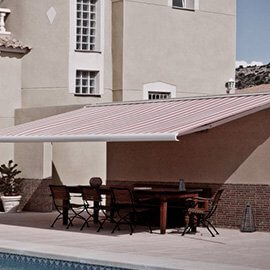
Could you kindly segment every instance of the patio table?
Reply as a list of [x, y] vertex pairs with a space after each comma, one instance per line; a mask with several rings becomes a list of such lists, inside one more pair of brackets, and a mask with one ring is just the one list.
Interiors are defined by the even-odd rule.
[[[176, 189], [163, 188], [139, 187], [134, 187], [133, 192], [138, 195], [146, 195], [154, 199], [159, 200], [160, 204], [160, 233], [165, 235], [167, 226], [167, 215], [168, 201], [172, 200], [179, 199], [195, 198], [199, 196], [199, 193], [203, 191], [202, 189], [188, 189], [184, 191], [180, 191]], [[107, 185], [101, 185], [99, 188], [100, 193], [104, 195], [109, 195], [111, 186]], [[81, 194], [81, 186], [67, 186], [69, 193]], [[63, 208], [63, 224], [66, 225], [68, 224], [68, 209]], [[98, 211], [94, 211], [94, 222], [97, 223], [98, 221]], [[97, 201], [93, 204], [98, 203]]]
[[202, 189], [188, 189], [184, 191], [180, 191], [176, 189], [160, 188], [149, 188], [135, 187], [134, 189], [134, 193], [140, 195], [146, 195], [154, 199], [155, 199], [159, 200], [160, 204], [160, 231], [161, 235], [166, 233], [167, 223], [167, 215], [168, 201], [178, 199], [180, 199], [195, 198], [199, 196], [199, 193], [203, 191]]

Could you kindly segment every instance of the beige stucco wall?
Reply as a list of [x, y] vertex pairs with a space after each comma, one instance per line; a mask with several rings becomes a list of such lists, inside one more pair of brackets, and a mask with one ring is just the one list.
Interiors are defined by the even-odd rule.
[[126, 143], [108, 143], [107, 148], [108, 148], [107, 159], [108, 164], [107, 179], [112, 180], [135, 181], [176, 181], [181, 178], [188, 182], [227, 183], [270, 184], [270, 168], [269, 164], [270, 154], [270, 109], [263, 111], [223, 125], [204, 132], [183, 136], [179, 142]]
[[[14, 0], [9, 0], [5, 5], [12, 10], [7, 20], [7, 28], [19, 39], [34, 48], [27, 58], [23, 59], [22, 68], [22, 107], [37, 107], [76, 104], [82, 104], [95, 102], [112, 101], [112, 91], [111, 66], [109, 65], [111, 57], [110, 43], [111, 31], [111, 10], [110, 1], [105, 1], [106, 5], [105, 10], [106, 17], [104, 26], [105, 30], [106, 48], [103, 52], [106, 66], [104, 73], [104, 92], [101, 97], [75, 97], [74, 94], [69, 92], [69, 65], [71, 65], [69, 57], [70, 49], [70, 27], [73, 27], [70, 16], [70, 5], [71, 1], [65, 0], [26, 0], [22, 1]], [[46, 13], [52, 6], [56, 12], [56, 17], [51, 25]]]
[[57, 175], [56, 179], [59, 178], [62, 183], [69, 185], [79, 185], [88, 184], [91, 177], [97, 176], [102, 178], [105, 184], [106, 178], [106, 143], [99, 143], [95, 142], [81, 143], [53, 143], [53, 162], [56, 170], [55, 174]]
[[[1, 93], [0, 104], [0, 128], [8, 127], [14, 125], [14, 109], [21, 106], [21, 60], [11, 53], [7, 54], [2, 53], [0, 56], [0, 89]], [[0, 143], [0, 163], [6, 163], [9, 159], [13, 159], [13, 144], [8, 144]]]
[[[38, 97], [43, 103], [48, 92], [51, 94], [51, 99], [56, 96], [58, 91], [62, 91], [67, 88], [68, 64], [68, 6], [65, 0], [55, 1], [29, 0], [22, 1], [12, 0], [6, 3], [11, 10], [11, 13], [7, 20], [8, 29], [19, 39], [26, 44], [30, 45], [33, 49], [31, 53], [23, 60], [22, 69], [22, 88], [23, 106], [30, 106], [28, 97], [30, 94], [32, 104], [39, 106], [36, 101]], [[46, 13], [52, 5], [57, 13], [53, 24], [49, 23]]]
[[[41, 179], [52, 176], [52, 171], [56, 180], [60, 181], [65, 184], [84, 184], [88, 183], [89, 178], [93, 176], [101, 176], [105, 181], [106, 169], [106, 143], [71, 143], [66, 143], [19, 143], [15, 144], [15, 161], [19, 164], [22, 171], [22, 177], [37, 179]], [[83, 105], [72, 105], [68, 106], [45, 107], [41, 108], [29, 108], [16, 110], [16, 124], [19, 124], [62, 113], [80, 108]], [[54, 168], [52, 170], [52, 164]]]
[[235, 59], [235, 17], [236, 11], [235, 0], [226, 0], [212, 1], [200, 0], [200, 10], [192, 11], [173, 9], [168, 5], [168, 0], [142, 0], [138, 1], [130, 0], [124, 0], [123, 62], [123, 100], [142, 99], [142, 92], [143, 84], [158, 81], [176, 85], [177, 91], [177, 96], [184, 96], [210, 94], [225, 93], [225, 82], [234, 77]]

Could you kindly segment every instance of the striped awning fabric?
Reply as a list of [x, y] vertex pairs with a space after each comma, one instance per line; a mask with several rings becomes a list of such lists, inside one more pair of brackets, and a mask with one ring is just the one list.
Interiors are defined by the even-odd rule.
[[238, 95], [216, 96], [174, 99], [158, 101], [143, 101], [120, 103], [113, 103], [90, 105], [80, 109], [31, 122], [0, 130], [0, 142], [45, 142], [92, 141], [175, 141], [184, 135], [211, 128], [259, 111], [270, 107], [270, 94], [253, 94], [251, 95]]

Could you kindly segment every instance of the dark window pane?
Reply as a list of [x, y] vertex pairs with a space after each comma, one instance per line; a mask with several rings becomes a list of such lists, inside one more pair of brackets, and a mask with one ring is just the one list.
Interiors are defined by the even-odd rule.
[[186, 1], [182, 0], [173, 0], [173, 6], [180, 7], [184, 7], [184, 2]]

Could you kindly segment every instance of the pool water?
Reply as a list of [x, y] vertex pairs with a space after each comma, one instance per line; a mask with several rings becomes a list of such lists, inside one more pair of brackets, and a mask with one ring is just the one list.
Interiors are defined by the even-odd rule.
[[51, 259], [31, 256], [18, 255], [14, 254], [0, 252], [0, 270], [130, 270], [128, 269], [120, 268], [108, 266], [93, 265], [89, 264], [68, 261]]

